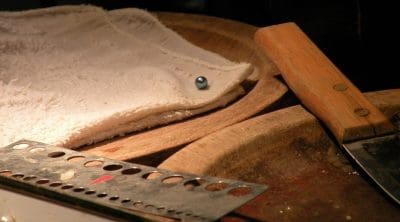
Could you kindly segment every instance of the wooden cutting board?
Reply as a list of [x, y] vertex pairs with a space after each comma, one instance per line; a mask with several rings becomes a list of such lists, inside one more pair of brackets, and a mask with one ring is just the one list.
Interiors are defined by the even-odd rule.
[[275, 66], [271, 62], [260, 50], [253, 40], [253, 36], [257, 28], [249, 25], [237, 22], [211, 17], [196, 15], [169, 13], [157, 13], [157, 15], [163, 23], [174, 30], [193, 43], [208, 50], [216, 52], [233, 61], [248, 62], [252, 64], [258, 71], [258, 75], [254, 75], [250, 76], [249, 82], [257, 81], [254, 87], [243, 97], [239, 100], [225, 108], [197, 117], [192, 118], [189, 120], [141, 132], [128, 135], [80, 149], [85, 152], [97, 155], [120, 160], [133, 160], [146, 157], [158, 156], [159, 157], [175, 151], [184, 145], [231, 125], [249, 118], [262, 111], [268, 109], [272, 109], [274, 104], [285, 94], [287, 90], [286, 86], [273, 77], [278, 72]]
[[[286, 87], [272, 77], [278, 72], [267, 57], [263, 56], [254, 43], [253, 35], [257, 28], [241, 23], [210, 17], [182, 14], [158, 13], [160, 20], [195, 44], [212, 51], [218, 52], [228, 58], [238, 61], [249, 61], [262, 71], [258, 83], [245, 97], [228, 107], [197, 118], [120, 138], [90, 147], [85, 148], [87, 152], [123, 160], [130, 159], [137, 162], [147, 157], [153, 164], [171, 154], [159, 167], [175, 171], [209, 175], [268, 184], [270, 190], [237, 210], [222, 221], [242, 221], [243, 217], [265, 221], [397, 221], [400, 216], [400, 210], [389, 201], [351, 167], [344, 156], [316, 118], [299, 105], [277, 110], [283, 103], [279, 99], [287, 91]], [[388, 116], [400, 110], [400, 89], [365, 94], [367, 98]]]
[[[265, 193], [236, 211], [239, 215], [264, 221], [398, 221], [400, 214], [399, 208], [379, 192], [361, 175], [347, 162], [347, 158], [336, 145], [333, 138], [329, 136], [316, 118], [299, 105], [297, 105], [258, 116], [226, 128], [203, 138], [187, 146], [164, 161], [158, 167], [174, 171], [228, 178], [266, 184], [270, 187]], [[365, 96], [388, 117], [400, 111], [400, 88], [378, 92], [366, 93]]]

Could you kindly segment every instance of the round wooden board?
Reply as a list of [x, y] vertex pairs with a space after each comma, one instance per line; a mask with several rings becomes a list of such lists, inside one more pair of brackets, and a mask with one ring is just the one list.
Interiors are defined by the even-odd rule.
[[[397, 221], [400, 217], [400, 210], [379, 192], [352, 168], [345, 157], [326, 133], [316, 118], [300, 106], [294, 106], [252, 118], [209, 135], [185, 147], [164, 161], [159, 167], [173, 171], [235, 179], [267, 184], [269, 189], [253, 201], [245, 205], [235, 212], [240, 215], [265, 221]], [[369, 100], [389, 117], [400, 110], [400, 89], [395, 89], [364, 94]]]
[[270, 107], [274, 104], [287, 92], [287, 87], [272, 77], [277, 73], [277, 69], [266, 56], [262, 53], [253, 40], [253, 36], [256, 30], [256, 27], [233, 21], [204, 16], [172, 13], [157, 13], [159, 19], [166, 25], [174, 30], [193, 43], [201, 47], [218, 53], [229, 59], [236, 61], [249, 62], [258, 70], [258, 77], [252, 76], [253, 79], [259, 79], [254, 88], [238, 101], [224, 108], [199, 117], [192, 118], [188, 120], [119, 138], [90, 146], [80, 149], [85, 152], [114, 159], [122, 160], [135, 159], [150, 156], [156, 153], [164, 152], [189, 143], [231, 125], [249, 118], [263, 110]]

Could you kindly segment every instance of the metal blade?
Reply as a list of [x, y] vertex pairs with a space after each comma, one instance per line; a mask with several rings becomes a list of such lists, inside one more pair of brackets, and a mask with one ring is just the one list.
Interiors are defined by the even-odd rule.
[[30, 194], [79, 208], [91, 212], [115, 217], [121, 219], [136, 220], [140, 218], [142, 213], [161, 216], [186, 221], [214, 221], [247, 202], [266, 190], [267, 186], [239, 181], [205, 176], [200, 176], [172, 172], [142, 165], [113, 160], [58, 147], [50, 146], [42, 143], [24, 140], [0, 149], [0, 187]]
[[343, 145], [345, 149], [378, 186], [385, 192], [398, 204], [400, 204], [400, 141], [397, 135], [389, 135], [387, 136], [378, 137], [346, 144]]

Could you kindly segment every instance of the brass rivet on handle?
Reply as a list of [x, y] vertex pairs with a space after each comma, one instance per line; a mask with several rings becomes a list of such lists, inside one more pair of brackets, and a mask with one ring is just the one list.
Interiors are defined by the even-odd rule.
[[338, 83], [340, 84], [335, 84], [333, 87], [334, 90], [339, 91], [343, 91], [347, 90], [348, 86], [343, 83]]
[[369, 110], [364, 108], [358, 108], [354, 110], [354, 113], [359, 116], [362, 117], [368, 116], [369, 114]]

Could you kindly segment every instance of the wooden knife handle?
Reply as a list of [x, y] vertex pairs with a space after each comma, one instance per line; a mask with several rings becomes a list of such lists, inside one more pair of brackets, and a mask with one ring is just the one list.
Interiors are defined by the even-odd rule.
[[393, 126], [384, 115], [365, 98], [362, 94], [343, 74], [317, 47], [296, 24], [292, 23], [283, 24], [260, 28], [255, 35], [255, 41], [260, 45], [263, 50], [273, 61], [277, 66], [288, 85], [306, 107], [325, 123], [335, 136], [339, 142], [347, 142], [360, 139], [372, 137], [389, 133], [395, 130]]

